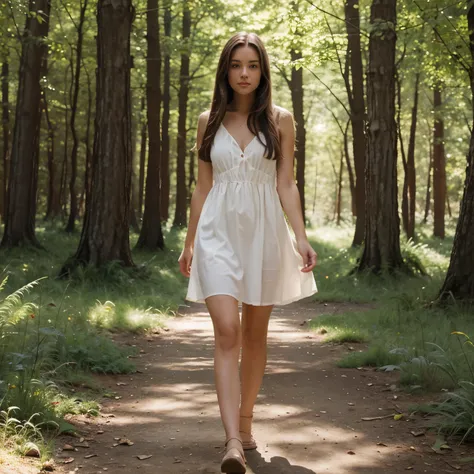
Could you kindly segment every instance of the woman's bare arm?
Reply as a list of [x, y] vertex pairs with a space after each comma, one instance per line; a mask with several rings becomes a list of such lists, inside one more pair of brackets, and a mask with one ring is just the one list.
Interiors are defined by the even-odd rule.
[[309, 271], [313, 269], [316, 264], [316, 254], [309, 244], [307, 238], [301, 205], [299, 192], [294, 177], [295, 126], [293, 116], [290, 112], [281, 108], [279, 124], [282, 156], [278, 163], [277, 174], [277, 189], [283, 209], [287, 216], [295, 235], [299, 251], [303, 258], [305, 265], [304, 271]]
[[[193, 248], [197, 226], [204, 203], [213, 184], [213, 178], [212, 163], [198, 159], [198, 176], [196, 185], [192, 195], [190, 207], [190, 215], [188, 228], [184, 246], [186, 248]], [[197, 136], [197, 150], [201, 145], [204, 133], [208, 120], [209, 112], [203, 112], [198, 119]]]

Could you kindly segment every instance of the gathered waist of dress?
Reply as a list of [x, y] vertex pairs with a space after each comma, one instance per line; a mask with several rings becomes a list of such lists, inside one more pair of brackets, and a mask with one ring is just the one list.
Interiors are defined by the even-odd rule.
[[226, 171], [214, 174], [214, 184], [229, 183], [243, 183], [260, 184], [271, 185], [276, 186], [276, 178], [274, 174], [270, 174], [256, 169], [246, 170], [246, 171], [234, 168]]

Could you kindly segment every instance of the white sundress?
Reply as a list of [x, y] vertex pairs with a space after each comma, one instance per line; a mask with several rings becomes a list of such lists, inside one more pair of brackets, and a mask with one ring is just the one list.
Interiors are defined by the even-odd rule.
[[[317, 292], [315, 280], [312, 272], [300, 272], [304, 265], [288, 227], [276, 188], [276, 161], [264, 157], [265, 148], [256, 135], [243, 151], [222, 123], [215, 136], [211, 151], [214, 183], [203, 206], [196, 232], [189, 284], [186, 299], [190, 301], [204, 302], [207, 297], [215, 295], [231, 295], [240, 302], [257, 306], [286, 304], [309, 296]], [[260, 132], [261, 141], [265, 140], [264, 135]]]

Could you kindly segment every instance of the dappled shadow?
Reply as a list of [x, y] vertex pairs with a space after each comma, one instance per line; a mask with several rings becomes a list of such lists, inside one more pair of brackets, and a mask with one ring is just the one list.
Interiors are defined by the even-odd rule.
[[[423, 464], [420, 442], [414, 438], [406, 439], [414, 422], [398, 424], [388, 421], [363, 422], [361, 418], [395, 413], [392, 393], [383, 391], [393, 380], [394, 374], [377, 374], [369, 370], [337, 369], [334, 363], [346, 349], [342, 346], [322, 345], [319, 335], [301, 330], [300, 323], [309, 317], [300, 307], [276, 308], [270, 324], [268, 366], [255, 410], [254, 432], [259, 449], [247, 453], [248, 474], [306, 474], [328, 472], [334, 474], [401, 473], [412, 464], [431, 474], [445, 472], [443, 463], [431, 468]], [[91, 432], [91, 453], [98, 453], [98, 458], [80, 459], [82, 473], [95, 473], [99, 467], [107, 466], [111, 473], [124, 474], [136, 469], [136, 455], [152, 455], [139, 463], [140, 472], [148, 474], [218, 473], [223, 450], [224, 434], [220, 419], [214, 385], [212, 325], [208, 314], [199, 306], [188, 309], [188, 314], [170, 321], [169, 331], [166, 335], [146, 339], [136, 335], [132, 341], [142, 351], [136, 361], [139, 372], [129, 376], [100, 376], [103, 383], [121, 398], [105, 403], [104, 412], [116, 416], [100, 418], [100, 437], [94, 434], [99, 428], [88, 421], [80, 428]], [[115, 438], [125, 436], [134, 442], [133, 446], [114, 446]], [[398, 396], [397, 405], [403, 409], [404, 397]], [[410, 444], [417, 444], [416, 452], [410, 449]], [[320, 305], [319, 311], [327, 311], [327, 306]]]
[[270, 461], [266, 461], [258, 451], [254, 451], [246, 455], [247, 461], [249, 466], [255, 473], [262, 474], [317, 474], [313, 470], [300, 466], [292, 464], [286, 458], [279, 456], [274, 456], [270, 458]]

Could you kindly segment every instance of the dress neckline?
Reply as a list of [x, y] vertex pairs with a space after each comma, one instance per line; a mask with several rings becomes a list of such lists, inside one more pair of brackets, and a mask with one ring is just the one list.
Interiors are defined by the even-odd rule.
[[245, 154], [245, 152], [257, 137], [257, 135], [254, 135], [254, 136], [246, 146], [242, 149], [237, 141], [234, 137], [227, 129], [221, 121], [221, 124], [220, 124], [224, 130], [238, 147], [242, 154]]

